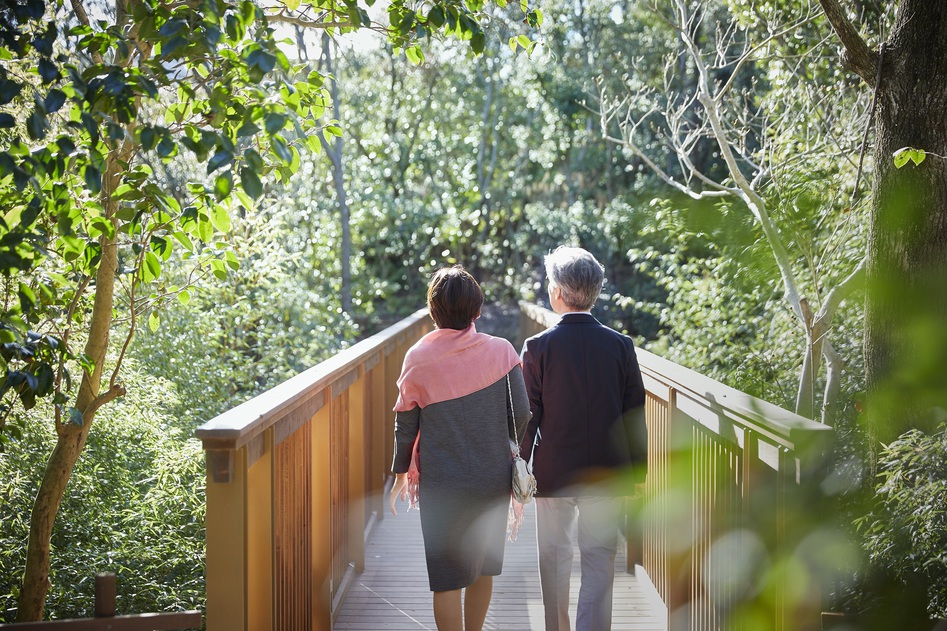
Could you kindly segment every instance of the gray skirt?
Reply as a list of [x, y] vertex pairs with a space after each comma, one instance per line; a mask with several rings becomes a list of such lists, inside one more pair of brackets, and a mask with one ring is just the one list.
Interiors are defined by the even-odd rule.
[[498, 576], [502, 571], [507, 521], [510, 498], [508, 491], [499, 495], [486, 496], [438, 494], [425, 493], [423, 488], [424, 482], [422, 473], [420, 493], [420, 514], [430, 588], [434, 592], [459, 589], [472, 585], [480, 576]]

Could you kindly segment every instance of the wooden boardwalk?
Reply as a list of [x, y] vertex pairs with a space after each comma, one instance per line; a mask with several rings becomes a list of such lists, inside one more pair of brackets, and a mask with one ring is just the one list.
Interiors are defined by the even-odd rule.
[[[404, 512], [400, 505], [398, 517], [387, 515], [375, 529], [366, 548], [366, 569], [352, 584], [336, 618], [333, 629], [359, 631], [393, 631], [436, 630], [432, 608], [432, 597], [428, 587], [418, 511]], [[493, 597], [484, 629], [492, 631], [542, 631], [544, 626], [536, 557], [535, 504], [528, 505], [524, 524], [517, 541], [506, 544], [503, 574], [495, 579]], [[626, 573], [623, 545], [616, 562], [616, 577], [614, 593], [613, 631], [666, 631], [666, 612], [650, 584]], [[571, 603], [573, 624], [579, 584], [579, 556], [576, 550], [573, 573]]]

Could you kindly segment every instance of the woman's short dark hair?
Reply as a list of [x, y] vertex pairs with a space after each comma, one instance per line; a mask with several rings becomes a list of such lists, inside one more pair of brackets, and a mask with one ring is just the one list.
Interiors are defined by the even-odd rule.
[[482, 290], [472, 275], [459, 265], [440, 269], [435, 272], [428, 286], [427, 303], [431, 316], [438, 328], [463, 330], [467, 328], [480, 313], [484, 298]]

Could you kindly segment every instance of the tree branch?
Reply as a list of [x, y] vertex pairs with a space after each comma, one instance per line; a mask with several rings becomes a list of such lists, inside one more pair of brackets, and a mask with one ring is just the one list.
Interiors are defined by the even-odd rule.
[[281, 12], [267, 15], [268, 20], [274, 22], [288, 23], [302, 28], [321, 29], [323, 30], [333, 28], [346, 28], [354, 26], [350, 21], [323, 21], [315, 19], [308, 19], [303, 17], [288, 15], [282, 11]]
[[875, 87], [876, 83], [875, 70], [879, 62], [879, 54], [869, 48], [847, 15], [839, 0], [819, 0], [822, 7], [833, 29], [841, 41], [843, 48], [841, 55], [842, 66], [860, 76], [869, 86]]
[[93, 417], [100, 407], [113, 400], [126, 394], [126, 387], [121, 383], [115, 383], [106, 392], [99, 395], [82, 411], [84, 424], [87, 419]]

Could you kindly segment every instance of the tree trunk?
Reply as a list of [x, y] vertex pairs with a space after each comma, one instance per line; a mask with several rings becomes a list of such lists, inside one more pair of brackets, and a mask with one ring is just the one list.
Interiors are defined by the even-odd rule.
[[[78, 426], [67, 420], [57, 426], [58, 439], [47, 463], [43, 479], [32, 508], [24, 579], [18, 603], [17, 622], [38, 621], [42, 619], [46, 595], [49, 587], [50, 543], [54, 522], [75, 465], [83, 449], [97, 409], [101, 403], [99, 396], [103, 369], [108, 347], [112, 316], [117, 265], [117, 242], [103, 235], [101, 239], [102, 255], [97, 272], [93, 310], [85, 352], [94, 363], [93, 373], [83, 373], [75, 406], [83, 415], [83, 424]], [[103, 197], [108, 200], [117, 183], [118, 158], [113, 155], [103, 185]], [[117, 204], [109, 200], [107, 216], [111, 217]]]
[[869, 244], [865, 347], [868, 393], [868, 418], [875, 445], [889, 440], [910, 427], [931, 427], [935, 407], [947, 408], [947, 388], [942, 363], [947, 351], [947, 159], [932, 155], [919, 165], [909, 163], [898, 170], [892, 156], [901, 147], [912, 147], [937, 154], [947, 154], [947, 52], [947, 4], [925, 0], [902, 0], [898, 7], [893, 32], [884, 49], [877, 95], [875, 173]]
[[[335, 136], [333, 142], [329, 142], [321, 131], [319, 137], [323, 147], [331, 161], [333, 181], [339, 208], [341, 231], [340, 258], [341, 276], [340, 298], [342, 311], [347, 314], [352, 314], [351, 264], [351, 239], [350, 210], [348, 206], [344, 180], [343, 147], [342, 137]], [[333, 70], [331, 51], [332, 41], [328, 34], [323, 34], [323, 60], [326, 73], [332, 76], [331, 85], [331, 97], [333, 104], [334, 118], [340, 120], [340, 115], [337, 80], [333, 74]]]

